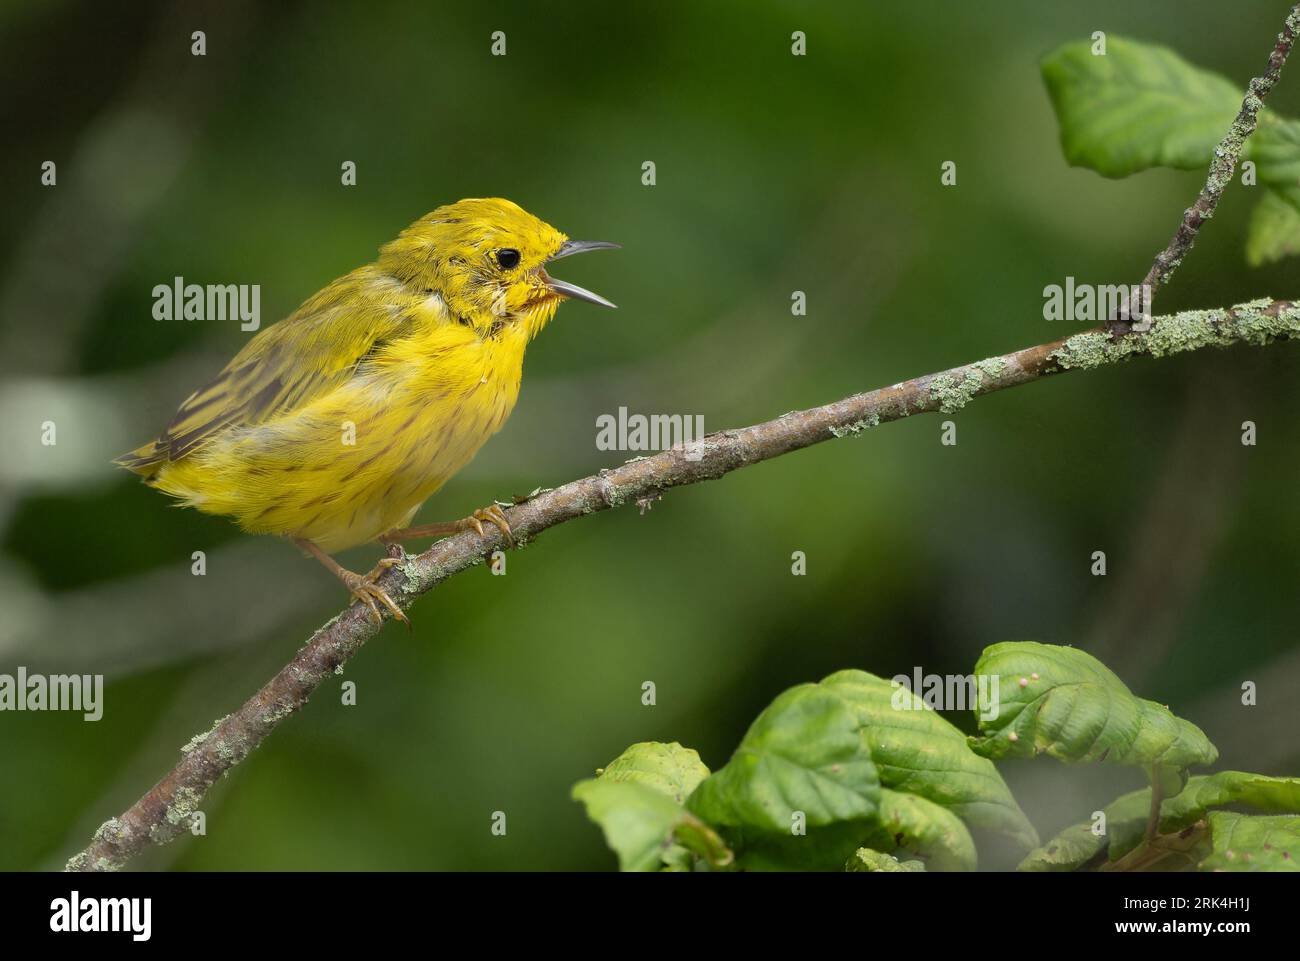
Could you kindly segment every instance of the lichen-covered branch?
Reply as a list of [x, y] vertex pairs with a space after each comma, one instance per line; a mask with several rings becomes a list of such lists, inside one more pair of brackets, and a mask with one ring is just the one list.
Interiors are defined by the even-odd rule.
[[1300, 29], [1300, 1], [1292, 6], [1270, 56], [1266, 71], [1250, 81], [1240, 109], [1226, 134], [1215, 149], [1205, 184], [1195, 202], [1186, 210], [1171, 241], [1155, 258], [1141, 285], [1145, 302], [1140, 305], [1127, 304], [1120, 318], [1114, 318], [1108, 323], [1113, 333], [1122, 334], [1133, 328], [1130, 319], [1149, 316], [1156, 290], [1168, 282], [1191, 248], [1202, 225], [1213, 216], [1222, 194], [1232, 179], [1244, 145], [1258, 125], [1258, 116], [1264, 100], [1277, 82]]
[[[976, 397], [1066, 371], [1097, 368], [1137, 356], [1160, 356], [1236, 344], [1262, 345], [1283, 338], [1300, 338], [1300, 304], [1265, 299], [1229, 308], [1186, 312], [1164, 317], [1150, 330], [1116, 340], [1103, 328], [920, 377], [748, 427], [711, 434], [696, 444], [643, 457], [545, 492], [506, 511], [517, 543], [523, 545], [548, 528], [588, 514], [654, 497], [671, 488], [719, 478], [732, 471], [834, 438], [859, 434], [884, 423], [927, 412], [955, 413]], [[184, 746], [180, 762], [128, 810], [102, 825], [87, 848], [68, 862], [69, 870], [117, 870], [151, 843], [164, 843], [186, 830], [210, 787], [252, 751], [282, 720], [303, 706], [321, 683], [347, 662], [378, 629], [364, 608], [354, 605], [319, 628], [286, 666], [239, 709]], [[469, 531], [445, 539], [389, 571], [381, 582], [403, 609], [448, 578], [483, 561], [506, 544], [498, 531], [488, 526], [484, 537]]]

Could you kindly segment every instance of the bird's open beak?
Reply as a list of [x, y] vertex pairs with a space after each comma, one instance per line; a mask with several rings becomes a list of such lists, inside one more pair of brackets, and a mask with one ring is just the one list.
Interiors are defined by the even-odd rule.
[[[555, 293], [561, 296], [579, 300], [605, 307], [616, 308], [615, 304], [593, 292], [574, 284], [552, 278], [548, 277], [548, 287]], [[570, 241], [565, 242], [549, 260], [560, 259], [574, 254], [601, 249], [618, 249], [620, 244], [598, 241]]]

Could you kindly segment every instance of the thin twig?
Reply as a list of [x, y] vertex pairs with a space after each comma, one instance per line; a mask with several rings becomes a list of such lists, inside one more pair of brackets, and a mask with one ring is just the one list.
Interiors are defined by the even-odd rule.
[[[1230, 309], [1192, 311], [1166, 317], [1150, 331], [1116, 341], [1102, 328], [903, 382], [745, 428], [714, 433], [694, 445], [660, 452], [550, 490], [506, 511], [517, 542], [522, 545], [550, 527], [589, 514], [659, 496], [668, 489], [721, 477], [732, 471], [834, 438], [859, 434], [881, 424], [928, 412], [955, 413], [973, 398], [1066, 371], [1100, 367], [1140, 355], [1157, 356], [1241, 343], [1263, 345], [1277, 339], [1300, 337], [1300, 304], [1262, 299]], [[362, 607], [354, 605], [321, 627], [285, 667], [237, 711], [185, 746], [182, 760], [127, 811], [102, 825], [87, 848], [68, 862], [69, 870], [114, 870], [154, 842], [163, 843], [185, 831], [211, 785], [245, 757], [284, 719], [302, 707], [318, 686], [346, 663], [379, 628]], [[484, 538], [468, 531], [445, 539], [385, 574], [381, 582], [402, 609], [451, 576], [480, 563], [505, 544], [500, 533], [489, 527]]]
[[[1156, 290], [1167, 283], [1192, 247], [1202, 225], [1213, 216], [1223, 192], [1231, 181], [1245, 143], [1257, 127], [1259, 114], [1264, 100], [1277, 82], [1300, 29], [1300, 1], [1292, 6], [1269, 58], [1267, 69], [1262, 75], [1251, 80], [1239, 111], [1226, 134], [1214, 151], [1206, 182], [1194, 204], [1186, 210], [1169, 244], [1156, 256], [1139, 289], [1139, 304], [1131, 305], [1124, 299], [1119, 316], [1111, 319], [1108, 325], [1115, 336], [1121, 336], [1132, 330], [1143, 330], [1150, 316]], [[1133, 318], [1142, 318], [1138, 324], [1132, 323]]]

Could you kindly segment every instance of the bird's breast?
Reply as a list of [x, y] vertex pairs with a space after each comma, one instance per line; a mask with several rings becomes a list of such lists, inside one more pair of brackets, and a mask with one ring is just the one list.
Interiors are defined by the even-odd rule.
[[523, 357], [522, 347], [505, 338], [484, 338], [453, 331], [441, 338], [426, 338], [410, 345], [404, 358], [397, 351], [396, 376], [390, 379], [380, 372], [372, 376], [371, 390], [379, 392], [387, 436], [384, 443], [391, 453], [384, 455], [395, 490], [403, 500], [415, 498], [417, 503], [435, 491], [467, 463], [508, 418], [519, 396]]

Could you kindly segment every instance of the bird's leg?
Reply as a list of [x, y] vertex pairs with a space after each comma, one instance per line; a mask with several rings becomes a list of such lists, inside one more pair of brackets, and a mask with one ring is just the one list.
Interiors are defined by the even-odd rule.
[[293, 542], [316, 558], [347, 587], [355, 599], [367, 605], [377, 623], [383, 620], [376, 601], [380, 602], [391, 612], [392, 616], [410, 626], [407, 616], [385, 591], [375, 582], [384, 571], [400, 562], [400, 558], [388, 557], [381, 558], [367, 575], [359, 575], [344, 568], [312, 541], [294, 536]]
[[385, 532], [379, 539], [381, 543], [392, 544], [400, 540], [453, 534], [468, 530], [474, 530], [481, 538], [484, 534], [482, 522], [486, 521], [494, 525], [501, 532], [509, 547], [515, 546], [511, 529], [504, 512], [497, 504], [493, 503], [460, 520], [449, 522], [439, 522]]

